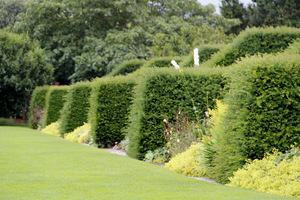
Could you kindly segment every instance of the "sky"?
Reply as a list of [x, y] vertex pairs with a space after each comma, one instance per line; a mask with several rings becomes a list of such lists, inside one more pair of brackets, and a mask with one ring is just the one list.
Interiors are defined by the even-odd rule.
[[[196, 0], [199, 2], [203, 5], [213, 4], [215, 6], [216, 10], [217, 13], [220, 14], [220, 10], [219, 7], [221, 4], [221, 0]], [[244, 6], [248, 5], [249, 3], [253, 3], [252, 2], [251, 0], [239, 0], [239, 2], [244, 4]]]

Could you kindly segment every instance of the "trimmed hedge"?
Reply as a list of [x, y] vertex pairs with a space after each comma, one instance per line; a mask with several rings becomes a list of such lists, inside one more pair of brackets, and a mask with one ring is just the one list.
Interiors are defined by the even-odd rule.
[[214, 179], [221, 182], [228, 182], [228, 177], [232, 176], [232, 173], [242, 166], [246, 159], [262, 159], [265, 153], [270, 153], [275, 148], [282, 152], [289, 150], [291, 145], [295, 144], [300, 145], [300, 98], [299, 94], [300, 88], [300, 64], [298, 55], [293, 55], [281, 54], [276, 56], [272, 55], [257, 56], [245, 59], [232, 67], [232, 69], [228, 75], [231, 81], [230, 90], [226, 95], [224, 100], [228, 107], [227, 111], [223, 118], [222, 132], [219, 137], [219, 141], [214, 144], [215, 153], [212, 163], [212, 167], [209, 171]]
[[108, 76], [125, 75], [126, 75], [135, 71], [141, 67], [146, 61], [145, 60], [133, 59], [134, 60], [129, 60], [125, 61], [121, 64], [116, 67]]
[[144, 64], [143, 67], [156, 67], [160, 68], [165, 67], [173, 67], [173, 65], [171, 63], [172, 60], [174, 60], [179, 64], [182, 60], [184, 58], [180, 57], [160, 57], [156, 58], [153, 58]]
[[88, 114], [90, 106], [89, 98], [92, 90], [92, 87], [90, 82], [87, 82], [83, 83], [78, 83], [70, 86], [70, 88], [67, 96], [66, 97], [66, 101], [62, 110], [60, 119], [61, 121], [61, 128], [60, 133], [63, 137], [65, 133], [73, 132], [72, 131], [76, 128], [83, 125], [88, 119]]
[[67, 95], [69, 88], [69, 86], [52, 86], [48, 88], [50, 89], [49, 90], [46, 95], [46, 102], [44, 119], [42, 125], [44, 127], [45, 127], [50, 124], [59, 120], [60, 116], [60, 112], [64, 105], [65, 101], [65, 96]]
[[[223, 46], [224, 45], [204, 45], [198, 48], [199, 61], [199, 65], [200, 64], [210, 59], [212, 55], [219, 51]], [[194, 52], [192, 52], [184, 59], [182, 61], [179, 65], [181, 67], [193, 67], [194, 65]]]
[[207, 62], [208, 65], [228, 66], [234, 63], [243, 57], [249, 55], [251, 56], [256, 54], [269, 53], [275, 53], [284, 51], [295, 39], [300, 38], [300, 28], [278, 27], [274, 28], [248, 28], [237, 37], [234, 41], [219, 52], [212, 56], [212, 59]]
[[38, 128], [38, 124], [32, 120], [34, 119], [32, 118], [38, 118], [42, 116], [38, 116], [39, 114], [40, 113], [35, 113], [36, 111], [36, 109], [43, 109], [45, 108], [46, 98], [46, 93], [48, 92], [49, 88], [49, 86], [39, 86], [35, 88], [31, 96], [30, 104], [28, 114], [29, 123], [30, 127], [35, 129]]
[[297, 39], [294, 43], [290, 44], [290, 45], [285, 51], [285, 53], [290, 54], [300, 54], [300, 39]]
[[129, 75], [125, 77], [112, 77], [97, 79], [92, 83], [93, 88], [91, 96], [91, 106], [89, 114], [89, 120], [91, 121], [93, 138], [95, 143], [100, 147], [110, 147], [116, 144], [114, 142], [120, 142], [124, 139], [124, 135], [122, 133], [123, 128], [128, 124], [129, 107], [132, 102], [133, 88], [135, 84], [134, 78]]
[[[164, 118], [172, 119], [172, 112], [180, 110], [182, 105], [182, 111], [186, 113], [190, 120], [196, 119], [204, 114], [206, 106], [214, 107], [215, 103], [215, 99], [219, 99], [223, 97], [225, 89], [226, 80], [222, 75], [224, 69], [216, 68], [203, 68], [199, 70], [191, 69], [186, 69], [181, 73], [173, 68], [166, 68], [162, 69], [152, 68], [144, 68], [138, 71], [135, 75], [139, 77], [135, 90], [134, 98], [130, 113], [130, 122], [129, 127], [125, 131], [130, 141], [129, 148], [127, 152], [128, 155], [135, 158], [143, 159], [144, 155], [148, 150], [153, 150], [152, 151], [165, 145], [165, 142], [163, 134], [163, 120]], [[197, 115], [193, 109], [194, 103], [198, 107], [199, 115]]]

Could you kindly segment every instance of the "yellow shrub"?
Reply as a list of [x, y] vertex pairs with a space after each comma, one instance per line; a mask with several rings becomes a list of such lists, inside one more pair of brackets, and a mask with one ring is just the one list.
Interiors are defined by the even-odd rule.
[[212, 132], [214, 133], [218, 133], [222, 132], [222, 125], [223, 121], [222, 121], [228, 107], [229, 106], [225, 104], [220, 100], [216, 100], [216, 108], [212, 110], [210, 109], [209, 108], [209, 113], [211, 120], [212, 126], [213, 124], [213, 128]]
[[83, 123], [85, 124], [81, 126], [76, 128], [74, 131], [66, 134], [65, 139], [75, 142], [82, 143], [89, 143], [91, 139], [91, 128], [90, 124], [86, 123]]
[[247, 164], [241, 169], [235, 172], [233, 177], [229, 179], [231, 181], [229, 185], [233, 186], [237, 186], [241, 187], [274, 194], [280, 195], [300, 197], [300, 179], [299, 181], [300, 173], [300, 157], [295, 156], [292, 158], [284, 158], [280, 161], [280, 154], [276, 153], [267, 156], [261, 160], [254, 160]]
[[205, 175], [206, 175], [206, 171], [204, 169], [201, 164], [200, 157], [203, 145], [202, 143], [196, 143], [198, 144], [194, 144], [188, 148], [185, 152], [178, 154], [170, 160], [170, 162], [165, 165], [166, 168], [170, 170], [184, 175], [197, 177], [201, 177]]
[[60, 122], [58, 121], [56, 122], [54, 122], [50, 124], [43, 129], [42, 130], [43, 133], [46, 133], [51, 135], [60, 136], [59, 132], [60, 126]]

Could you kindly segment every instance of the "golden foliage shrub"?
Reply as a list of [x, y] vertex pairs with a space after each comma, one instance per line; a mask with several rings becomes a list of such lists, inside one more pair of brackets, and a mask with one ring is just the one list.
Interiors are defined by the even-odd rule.
[[184, 175], [196, 177], [202, 177], [206, 175], [206, 172], [204, 168], [201, 164], [201, 160], [199, 154], [200, 156], [203, 147], [203, 143], [196, 143], [191, 146], [185, 151], [179, 154], [172, 158], [171, 159], [169, 163], [166, 163], [165, 167], [170, 170]]
[[229, 185], [233, 186], [237, 186], [258, 191], [280, 195], [300, 197], [300, 151], [296, 149], [291, 150], [297, 153], [291, 157], [291, 153], [287, 156], [274, 151], [274, 154], [269, 154], [261, 160], [253, 160], [248, 163], [241, 169], [235, 172], [233, 177], [228, 179], [231, 181]]
[[91, 125], [87, 123], [83, 123], [85, 124], [81, 126], [76, 128], [74, 131], [66, 134], [65, 139], [69, 140], [70, 141], [81, 143], [90, 143], [91, 139]]
[[55, 121], [57, 122], [54, 122], [50, 124], [43, 129], [42, 130], [43, 133], [45, 133], [56, 136], [60, 136], [59, 130], [60, 128], [60, 123], [61, 125], [60, 121]]

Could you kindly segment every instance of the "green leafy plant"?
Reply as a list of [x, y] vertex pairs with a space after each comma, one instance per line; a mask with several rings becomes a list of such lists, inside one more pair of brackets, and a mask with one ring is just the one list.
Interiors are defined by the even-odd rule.
[[170, 155], [167, 149], [167, 147], [164, 147], [157, 149], [153, 151], [148, 151], [145, 156], [144, 160], [147, 162], [158, 163], [164, 163], [169, 161], [170, 157]]

